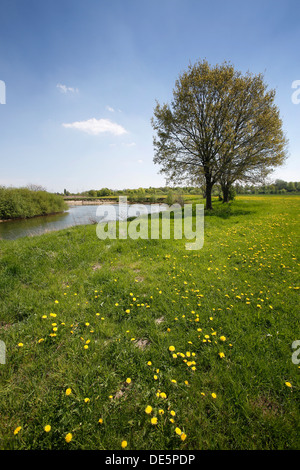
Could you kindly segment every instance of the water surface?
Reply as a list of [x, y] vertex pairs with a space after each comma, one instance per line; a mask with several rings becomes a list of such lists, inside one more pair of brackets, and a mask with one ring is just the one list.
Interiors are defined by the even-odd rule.
[[[105, 214], [105, 220], [117, 220], [126, 218], [126, 215], [120, 213], [119, 204], [105, 204], [100, 206], [92, 205], [71, 206], [68, 210], [63, 213], [59, 214], [43, 216], [27, 219], [9, 221], [0, 223], [0, 239], [6, 239], [13, 240], [22, 237], [39, 235], [47, 232], [59, 230], [78, 225], [86, 225], [100, 222], [101, 218], [99, 213], [99, 209], [104, 216]], [[128, 216], [133, 216], [150, 212], [151, 205], [132, 205], [128, 207]], [[159, 211], [159, 206], [152, 205], [152, 211]]]

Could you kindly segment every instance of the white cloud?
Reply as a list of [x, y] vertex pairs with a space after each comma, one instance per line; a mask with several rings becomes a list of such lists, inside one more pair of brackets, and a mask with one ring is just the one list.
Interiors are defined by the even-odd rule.
[[134, 142], [130, 142], [132, 143], [123, 143], [122, 145], [126, 147], [132, 147], [136, 146], [136, 143]]
[[63, 93], [71, 92], [72, 93], [78, 93], [78, 88], [68, 87], [65, 85], [59, 83], [55, 86]]
[[120, 124], [114, 123], [107, 119], [98, 119], [92, 118], [85, 121], [79, 121], [71, 123], [63, 123], [62, 126], [66, 128], [71, 128], [76, 129], [91, 135], [97, 135], [101, 133], [110, 133], [114, 135], [122, 135], [128, 133]]
[[106, 106], [106, 109], [111, 112], [114, 112], [115, 111], [114, 108], [110, 107], [111, 106]]

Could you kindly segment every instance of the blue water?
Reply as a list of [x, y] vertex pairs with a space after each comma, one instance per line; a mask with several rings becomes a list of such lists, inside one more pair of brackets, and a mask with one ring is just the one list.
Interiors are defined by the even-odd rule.
[[150, 207], [153, 212], [159, 211], [159, 206], [151, 205], [129, 205], [127, 210], [116, 204], [108, 204], [99, 206], [93, 205], [72, 206], [66, 211], [60, 214], [37, 217], [29, 219], [10, 221], [0, 223], [0, 239], [4, 239], [13, 240], [22, 237], [39, 235], [51, 231], [55, 231], [78, 225], [85, 225], [101, 222], [101, 215], [105, 216], [105, 220], [111, 220], [126, 219], [128, 217], [146, 213], [150, 213]]

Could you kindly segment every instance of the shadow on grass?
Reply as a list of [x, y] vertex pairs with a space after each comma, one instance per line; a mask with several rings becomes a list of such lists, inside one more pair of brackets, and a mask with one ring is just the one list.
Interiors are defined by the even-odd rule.
[[221, 203], [217, 205], [214, 205], [212, 210], [205, 209], [204, 214], [205, 212], [205, 216], [213, 216], [225, 219], [227, 219], [233, 216], [235, 217], [248, 215], [256, 211], [252, 210], [247, 210], [243, 208], [237, 207], [231, 203], [227, 203], [225, 204]]

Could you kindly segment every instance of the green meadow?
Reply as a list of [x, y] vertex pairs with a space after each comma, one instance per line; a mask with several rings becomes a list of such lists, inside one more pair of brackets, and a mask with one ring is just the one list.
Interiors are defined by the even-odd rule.
[[[214, 210], [205, 213], [204, 245], [200, 251], [185, 250], [186, 240], [114, 239], [98, 240], [95, 225], [83, 226], [12, 241], [0, 240], [0, 339], [6, 346], [5, 364], [0, 364], [0, 449], [33, 449], [162, 450], [190, 450], [299, 449], [299, 424], [300, 356], [292, 344], [300, 339], [299, 316], [299, 221], [300, 196], [269, 196], [240, 196], [228, 205], [214, 200]], [[203, 203], [194, 196], [190, 203]]]

